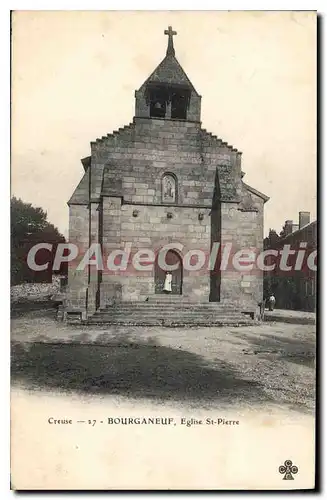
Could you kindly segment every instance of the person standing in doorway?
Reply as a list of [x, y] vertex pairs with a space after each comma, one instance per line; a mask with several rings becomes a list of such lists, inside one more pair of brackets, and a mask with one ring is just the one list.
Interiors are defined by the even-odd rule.
[[273, 311], [275, 307], [276, 300], [274, 295], [271, 293], [268, 300], [269, 311]]
[[164, 285], [164, 287], [163, 289], [165, 293], [171, 293], [172, 291], [172, 273], [168, 271], [166, 274]]

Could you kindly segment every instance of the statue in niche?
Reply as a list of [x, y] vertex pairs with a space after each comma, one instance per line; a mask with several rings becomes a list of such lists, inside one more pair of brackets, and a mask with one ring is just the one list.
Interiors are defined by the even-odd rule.
[[163, 179], [162, 194], [163, 201], [170, 202], [175, 202], [176, 200], [176, 182], [175, 178], [171, 175], [165, 175]]

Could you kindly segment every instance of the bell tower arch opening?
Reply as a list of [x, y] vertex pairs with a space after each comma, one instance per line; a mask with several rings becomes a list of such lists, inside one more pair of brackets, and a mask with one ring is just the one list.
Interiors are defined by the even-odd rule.
[[154, 100], [153, 100], [150, 105], [150, 117], [152, 117], [165, 118], [166, 114], [166, 110], [167, 106], [166, 107], [166, 102], [159, 98]]
[[182, 119], [187, 120], [187, 111], [189, 104], [190, 97], [190, 93], [189, 89], [180, 90], [178, 89], [172, 89], [171, 102], [171, 119]]
[[190, 89], [186, 86], [176, 84], [172, 85], [165, 83], [160, 84], [152, 83], [148, 83], [146, 90], [147, 95], [147, 99], [150, 105], [150, 117], [161, 118], [187, 120], [187, 111], [189, 107], [191, 94]]
[[166, 85], [149, 83], [147, 86], [146, 91], [147, 95], [147, 99], [150, 105], [150, 117], [159, 118], [168, 118], [167, 114], [168, 109], [167, 109], [170, 101], [169, 92]]

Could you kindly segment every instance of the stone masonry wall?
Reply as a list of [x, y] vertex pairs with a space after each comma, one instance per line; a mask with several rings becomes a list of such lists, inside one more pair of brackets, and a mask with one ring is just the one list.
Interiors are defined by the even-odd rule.
[[[202, 131], [199, 124], [176, 120], [144, 119], [136, 119], [132, 135], [122, 138], [121, 143], [110, 146], [108, 151], [103, 147], [97, 151], [97, 161], [106, 160], [106, 165], [102, 167], [103, 176], [102, 191], [104, 196], [103, 227], [103, 245], [105, 252], [110, 250], [114, 241], [122, 249], [127, 241], [133, 244], [133, 253], [142, 248], [149, 248], [155, 251], [166, 244], [175, 242], [184, 246], [183, 254], [191, 249], [202, 250], [209, 256], [212, 240], [220, 241], [220, 234], [212, 236], [211, 225], [211, 211], [217, 177], [217, 169], [224, 195], [232, 199], [238, 196], [235, 187], [237, 183], [236, 177], [240, 177], [237, 159], [237, 152], [227, 145]], [[154, 293], [154, 271], [134, 276], [130, 273], [120, 276], [103, 275], [103, 283], [120, 283], [124, 300], [141, 300]], [[210, 294], [210, 272], [205, 268], [196, 274], [192, 271], [183, 273], [183, 296], [193, 300], [208, 301]], [[177, 179], [177, 206], [162, 206], [162, 176], [168, 172], [173, 173]], [[115, 222], [112, 214], [106, 210], [107, 196], [117, 200], [115, 210]], [[172, 219], [166, 218], [169, 211], [172, 215]], [[199, 214], [203, 214], [203, 220], [199, 221]], [[136, 209], [137, 217], [132, 216]], [[119, 203], [121, 207], [118, 215]]]
[[[238, 234], [239, 245], [243, 248], [254, 248], [257, 255], [263, 251], [264, 206], [263, 200], [258, 196], [251, 193], [250, 196], [254, 206], [258, 211], [239, 211], [239, 225]], [[248, 307], [251, 304], [257, 304], [263, 300], [263, 272], [257, 269], [254, 271], [256, 272], [246, 273], [241, 277], [241, 302], [244, 308]]]
[[[73, 236], [79, 238], [74, 228], [81, 224], [80, 220], [84, 217], [82, 241], [89, 235], [92, 242], [101, 241], [106, 255], [113, 249], [123, 248], [128, 241], [133, 245], [132, 254], [144, 247], [156, 250], [167, 243], [177, 242], [184, 246], [184, 254], [191, 248], [199, 249], [209, 254], [213, 242], [232, 243], [234, 249], [250, 243], [257, 247], [262, 244], [263, 218], [263, 202], [261, 198], [254, 199], [242, 185], [241, 174], [241, 153], [220, 139], [202, 129], [199, 123], [176, 120], [137, 118], [131, 124], [91, 144], [92, 157], [90, 171], [91, 227], [87, 228], [88, 208], [71, 207]], [[185, 272], [183, 278], [183, 296], [200, 301], [216, 300], [229, 301], [253, 308], [262, 293], [262, 277], [243, 276], [238, 272], [228, 271], [213, 279], [210, 273], [202, 270], [197, 274]], [[154, 293], [154, 272], [135, 275], [127, 273], [121, 275], [104, 272], [100, 275], [91, 274], [88, 294], [90, 302], [90, 314], [99, 305], [103, 306], [111, 300], [141, 300]], [[162, 176], [169, 172], [176, 176], [178, 185], [176, 206], [162, 203]], [[72, 291], [88, 285], [85, 276], [77, 280], [71, 275]], [[249, 195], [257, 206], [256, 212], [243, 205], [243, 212], [239, 209], [244, 198], [248, 201]], [[216, 292], [210, 294], [210, 283]], [[172, 219], [167, 218], [168, 211], [172, 214]], [[77, 306], [76, 293], [73, 302]], [[199, 220], [200, 213], [204, 220]], [[79, 297], [80, 306], [83, 300]]]
[[88, 267], [80, 271], [76, 269], [79, 263], [83, 257], [89, 246], [89, 210], [87, 205], [71, 205], [69, 208], [69, 242], [76, 245], [79, 250], [79, 254], [72, 264], [70, 263], [68, 267], [68, 286], [66, 298], [64, 306], [68, 311], [81, 311], [86, 318], [88, 281]]
[[[230, 204], [222, 203], [221, 208], [221, 245], [231, 243], [233, 255], [239, 250], [252, 249], [256, 255], [262, 251], [263, 247], [263, 200], [256, 196], [256, 200], [257, 211], [241, 211], [238, 204]], [[263, 286], [263, 273], [256, 268], [251, 271], [242, 271], [229, 268], [225, 271], [221, 271], [221, 281], [222, 301], [234, 302], [240, 306], [245, 310], [255, 310], [258, 304], [262, 300]]]
[[[209, 209], [155, 206], [133, 205], [125, 204], [121, 206], [120, 215], [121, 224], [119, 248], [124, 248], [127, 243], [132, 243], [131, 259], [140, 249], [148, 249], [153, 251], [156, 257], [161, 248], [168, 244], [173, 245], [177, 250], [181, 249], [182, 256], [192, 249], [201, 250], [209, 254], [210, 250], [210, 222]], [[155, 293], [154, 280], [154, 265], [151, 271], [136, 271], [132, 265], [124, 276], [113, 278], [122, 284], [122, 294], [123, 300], [143, 300]], [[183, 296], [191, 300], [208, 301], [209, 293], [209, 273], [205, 270], [198, 272], [183, 270]], [[104, 242], [104, 247], [109, 249], [112, 240], [109, 236]], [[112, 281], [113, 277], [104, 275], [102, 279], [106, 282]], [[200, 222], [198, 216], [200, 212], [205, 216]], [[139, 211], [137, 217], [132, 216], [135, 210]], [[173, 214], [171, 219], [167, 218], [167, 212]]]

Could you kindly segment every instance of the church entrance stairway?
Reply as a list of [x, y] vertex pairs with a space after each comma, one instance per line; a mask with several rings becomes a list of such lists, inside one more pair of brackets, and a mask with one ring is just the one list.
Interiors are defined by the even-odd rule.
[[98, 310], [92, 316], [88, 318], [87, 323], [92, 324], [136, 325], [143, 326], [165, 326], [169, 327], [178, 326], [226, 326], [224, 325], [236, 326], [253, 324], [257, 322], [248, 315], [244, 314], [232, 304], [215, 302], [201, 303], [174, 300], [170, 297], [160, 299], [151, 299], [141, 302], [134, 301], [117, 303]]

